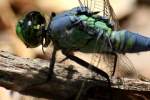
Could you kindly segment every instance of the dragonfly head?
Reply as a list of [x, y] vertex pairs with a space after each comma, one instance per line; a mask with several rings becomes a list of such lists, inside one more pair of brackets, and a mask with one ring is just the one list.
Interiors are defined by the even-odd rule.
[[49, 46], [47, 45], [51, 42], [50, 41], [46, 35], [46, 21], [44, 17], [42, 16], [40, 12], [34, 11], [32, 11], [28, 13], [22, 18], [17, 22], [16, 29], [17, 36], [23, 41], [26, 46], [30, 48], [34, 48], [40, 45], [45, 46], [43, 47]]

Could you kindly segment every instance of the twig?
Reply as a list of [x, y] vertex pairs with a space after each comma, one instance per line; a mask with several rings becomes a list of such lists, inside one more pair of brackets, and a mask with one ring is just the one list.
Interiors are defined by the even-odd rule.
[[[62, 64], [56, 63], [54, 72], [54, 76], [52, 78], [49, 82], [46, 82], [48, 71], [48, 61], [39, 59], [36, 59], [22, 58], [9, 53], [8, 52], [0, 51], [0, 86], [4, 87], [11, 90], [16, 91], [23, 94], [39, 97], [47, 98], [57, 100], [73, 100], [79, 91], [80, 88], [82, 83], [85, 79], [87, 80], [84, 89], [84, 91], [82, 99], [85, 100], [85, 98], [92, 98], [92, 100], [97, 100], [94, 98], [102, 98], [103, 94], [107, 95], [108, 97], [107, 83], [104, 79], [103, 81], [102, 78], [96, 74], [88, 70], [81, 67], [76, 67], [72, 65], [67, 65], [67, 66]], [[150, 83], [134, 79], [125, 79], [122, 81], [117, 80], [119, 79], [114, 79], [110, 81], [112, 81], [112, 85], [113, 89], [112, 88], [113, 97], [117, 99], [114, 100], [132, 100], [132, 98], [144, 98], [145, 100], [149, 100], [150, 98]], [[138, 100], [142, 100], [140, 99], [135, 99]]]

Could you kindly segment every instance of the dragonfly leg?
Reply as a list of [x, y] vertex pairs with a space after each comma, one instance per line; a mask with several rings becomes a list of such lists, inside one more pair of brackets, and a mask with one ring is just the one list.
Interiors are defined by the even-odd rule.
[[52, 56], [50, 60], [49, 69], [49, 71], [47, 80], [48, 82], [51, 78], [53, 74], [53, 71], [56, 59], [56, 53], [57, 51], [55, 47], [54, 48], [52, 54]]
[[45, 84], [52, 78], [54, 66], [56, 58], [56, 55], [57, 49], [54, 47], [52, 54], [52, 56], [50, 60], [49, 69], [48, 75], [47, 79], [43, 82], [38, 83], [34, 84], [30, 84], [32, 85], [25, 87], [28, 89], [32, 88], [30, 89], [34, 88], [33, 87]]
[[112, 53], [112, 56], [113, 54], [115, 58], [114, 59], [113, 71], [111, 76], [114, 76], [116, 68], [118, 56], [116, 53]]
[[72, 60], [86, 68], [91, 70], [99, 74], [107, 79], [108, 83], [108, 87], [110, 90], [110, 100], [112, 100], [112, 92], [111, 83], [109, 77], [107, 73], [99, 69], [93, 65], [88, 63], [88, 62], [85, 61], [81, 59], [80, 58], [73, 55], [68, 54], [63, 52], [63, 54], [67, 56], [67, 58], [71, 59]]
[[[66, 57], [59, 61], [59, 63], [61, 63], [69, 59], [67, 56]], [[68, 54], [74, 55], [73, 52], [71, 52]]]
[[111, 86], [109, 77], [107, 73], [99, 69], [95, 66], [91, 64], [90, 64], [87, 62], [81, 59], [80, 58], [73, 55], [67, 54], [64, 55], [68, 56], [66, 57], [72, 60], [86, 68], [91, 70], [101, 75], [107, 79], [109, 84], [109, 86], [110, 84]]
[[64, 58], [57, 63], [61, 63], [67, 60], [69, 58], [67, 57]]

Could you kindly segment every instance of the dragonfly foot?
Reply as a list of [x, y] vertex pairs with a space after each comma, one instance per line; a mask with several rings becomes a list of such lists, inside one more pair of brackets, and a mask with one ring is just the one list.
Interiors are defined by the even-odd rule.
[[53, 75], [53, 72], [49, 72], [48, 75], [47, 80], [46, 78], [46, 82], [48, 82], [52, 79]]

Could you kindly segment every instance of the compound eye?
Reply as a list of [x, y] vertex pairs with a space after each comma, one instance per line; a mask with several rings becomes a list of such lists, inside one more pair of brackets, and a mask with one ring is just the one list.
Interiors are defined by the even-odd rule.
[[26, 20], [24, 21], [28, 23], [26, 24], [30, 27], [31, 26], [35, 28], [35, 29], [39, 29], [40, 27], [45, 26], [46, 22], [44, 17], [39, 13], [41, 12], [33, 11], [29, 13], [28, 13], [25, 18], [24, 20]]
[[19, 38], [24, 42], [26, 46], [31, 47], [36, 47], [40, 45], [41, 43], [42, 45], [42, 38], [43, 30], [45, 30], [46, 22], [45, 18], [43, 17], [41, 13], [36, 11], [31, 11], [33, 12], [30, 12], [18, 22], [16, 29], [16, 32]]

